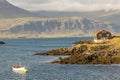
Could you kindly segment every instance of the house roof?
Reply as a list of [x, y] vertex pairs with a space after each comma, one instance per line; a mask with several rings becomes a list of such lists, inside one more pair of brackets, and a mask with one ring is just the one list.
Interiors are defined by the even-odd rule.
[[95, 35], [99, 33], [100, 32], [104, 31], [105, 30], [102, 29], [98, 30], [94, 33]]

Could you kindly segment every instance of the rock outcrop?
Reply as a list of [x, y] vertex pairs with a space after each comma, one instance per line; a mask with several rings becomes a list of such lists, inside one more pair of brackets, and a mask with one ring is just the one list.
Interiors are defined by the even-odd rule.
[[114, 39], [104, 41], [105, 43], [98, 44], [93, 42], [93, 43], [90, 41], [81, 41], [70, 47], [66, 48], [61, 48], [52, 50], [47, 52], [41, 53], [37, 53], [34, 55], [67, 55], [70, 57], [62, 58], [60, 57], [59, 59], [52, 62], [53, 63], [68, 64], [116, 64], [120, 63], [120, 38], [112, 38]]
[[5, 44], [5, 42], [1, 41], [0, 40], [0, 44]]

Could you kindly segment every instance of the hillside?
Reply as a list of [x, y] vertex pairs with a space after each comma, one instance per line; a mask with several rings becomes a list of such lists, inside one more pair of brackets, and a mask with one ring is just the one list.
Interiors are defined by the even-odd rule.
[[120, 10], [114, 10], [116, 11], [111, 11], [105, 14], [100, 15], [94, 19], [99, 20], [102, 22], [106, 22], [107, 21], [115, 24], [120, 26]]
[[8, 19], [1, 19], [0, 22], [1, 23], [0, 28], [1, 37], [0, 35], [1, 39], [2, 38], [4, 34], [4, 38], [7, 34], [7, 36], [16, 38], [19, 37], [35, 38], [36, 36], [36, 38], [41, 37], [64, 37], [81, 36], [89, 36], [93, 35], [93, 32], [99, 29], [106, 29], [114, 33], [119, 33], [119, 29], [120, 27], [114, 24], [105, 22], [101, 22], [80, 17], [66, 17], [60, 18], [62, 17], [52, 18], [39, 18], [27, 17], [29, 18], [24, 18]]
[[[68, 12], [50, 11], [42, 11], [30, 12], [23, 9], [17, 7], [13, 5], [6, 0], [0, 0], [0, 38], [17, 38], [22, 37], [31, 38], [50, 37], [70, 37], [89, 36], [93, 35], [93, 32], [99, 29], [106, 29], [112, 32], [112, 33], [119, 34], [120, 32], [119, 14], [120, 12], [119, 10], [103, 11], [101, 9], [101, 11], [75, 12]], [[38, 18], [34, 17], [36, 16], [40, 16]], [[40, 17], [42, 18], [39, 18]]]
[[88, 11], [78, 12], [80, 11], [76, 12], [72, 12], [68, 11], [70, 12], [64, 11], [38, 11], [32, 12], [35, 14], [42, 17], [52, 17], [50, 18], [55, 17], [70, 17], [75, 16], [87, 18], [92, 18], [92, 19], [101, 15], [108, 14], [106, 13], [110, 13], [113, 11], [108, 11], [108, 12], [101, 10], [99, 11]]
[[[13, 20], [13, 18], [19, 18], [32, 17], [37, 17], [35, 16], [39, 17], [37, 16], [44, 18], [49, 18], [47, 19], [52, 18], [54, 18], [52, 19], [59, 17], [57, 18], [63, 17], [61, 18], [68, 17], [74, 17], [72, 16], [80, 17], [92, 20], [95, 20], [103, 23], [106, 22], [112, 23], [112, 25], [115, 25], [120, 26], [120, 21], [119, 23], [120, 17], [120, 10], [116, 10], [104, 11], [103, 10], [99, 11], [94, 11], [78, 12], [74, 12], [60, 11], [62, 12], [58, 11], [41, 11], [31, 12], [17, 7], [13, 5], [6, 0], [0, 0], [0, 18], [4, 19], [7, 18], [9, 19], [9, 22], [12, 22]], [[5, 22], [3, 21], [4, 20], [0, 21], [0, 23]], [[32, 18], [28, 18], [30, 19]], [[11, 18], [11, 21], [10, 20]]]
[[25, 17], [34, 16], [33, 13], [30, 12], [23, 9], [17, 7], [13, 5], [6, 0], [0, 0], [0, 18], [12, 18]]

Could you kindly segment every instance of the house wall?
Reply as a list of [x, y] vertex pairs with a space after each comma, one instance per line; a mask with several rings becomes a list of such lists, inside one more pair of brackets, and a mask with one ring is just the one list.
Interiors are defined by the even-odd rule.
[[100, 32], [95, 35], [95, 39], [111, 39], [112, 37], [111, 33], [106, 31], [102, 31]]

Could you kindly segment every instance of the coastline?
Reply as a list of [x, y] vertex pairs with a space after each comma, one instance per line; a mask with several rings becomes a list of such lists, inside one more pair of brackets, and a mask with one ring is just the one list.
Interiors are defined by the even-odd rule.
[[77, 42], [73, 45], [69, 47], [65, 48], [60, 48], [45, 52], [41, 53], [37, 53], [33, 55], [41, 55], [54, 56], [58, 55], [56, 56], [62, 56], [60, 55], [64, 56], [68, 55], [70, 57], [64, 58], [59, 57], [59, 59], [52, 61], [50, 62], [52, 63], [67, 64], [119, 64], [120, 62], [120, 38], [116, 37], [115, 38], [108, 40], [104, 41], [104, 43], [98, 43], [100, 44], [95, 43], [90, 40], [87, 40], [86, 42], [86, 40], [78, 42]]

